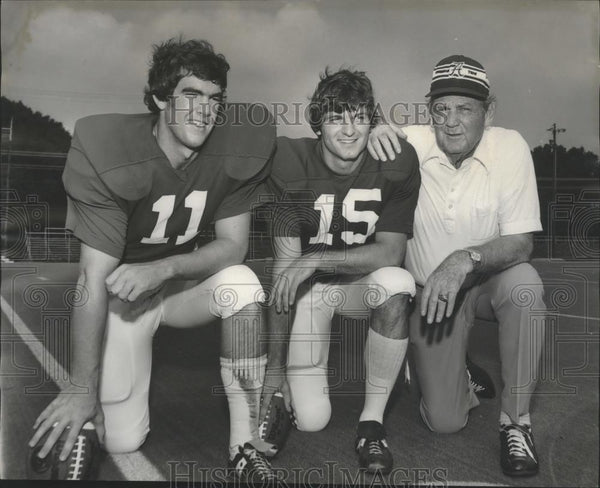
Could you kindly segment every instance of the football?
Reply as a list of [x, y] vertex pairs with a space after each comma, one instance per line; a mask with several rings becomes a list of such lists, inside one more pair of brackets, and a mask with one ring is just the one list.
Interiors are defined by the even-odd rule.
[[274, 457], [284, 445], [286, 440], [293, 425], [292, 415], [286, 410], [283, 396], [281, 392], [276, 392], [272, 397], [265, 416], [259, 424], [259, 435], [262, 440], [271, 446], [264, 454], [268, 457]]
[[35, 446], [28, 449], [27, 468], [27, 479], [36, 480], [89, 480], [93, 470], [96, 466], [95, 460], [97, 460], [100, 448], [96, 431], [92, 424], [88, 422], [83, 426], [67, 459], [61, 462], [59, 456], [69, 432], [66, 428], [59, 439], [48, 453], [45, 458], [39, 458], [37, 454], [44, 444], [51, 430], [45, 433]]

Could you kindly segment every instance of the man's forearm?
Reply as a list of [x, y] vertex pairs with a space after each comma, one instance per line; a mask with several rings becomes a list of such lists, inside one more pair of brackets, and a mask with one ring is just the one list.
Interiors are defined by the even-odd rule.
[[71, 316], [71, 343], [73, 352], [72, 356], [71, 381], [75, 386], [89, 388], [90, 393], [97, 393], [99, 386], [99, 374], [102, 355], [102, 346], [106, 324], [108, 305], [108, 295], [102, 277], [86, 277], [83, 273], [78, 282], [85, 301], [80, 307], [75, 304]]
[[471, 246], [468, 248], [474, 250], [481, 254], [481, 264], [473, 266], [470, 258], [466, 252], [462, 251], [455, 251], [461, 254], [462, 259], [469, 261], [471, 264], [470, 271], [477, 273], [495, 273], [521, 263], [529, 261], [533, 247], [533, 237], [531, 233], [526, 234], [521, 234], [502, 236], [479, 246]]
[[287, 353], [289, 342], [289, 335], [290, 323], [293, 311], [286, 313], [284, 312], [278, 313], [274, 305], [269, 307], [267, 314], [268, 320], [268, 329], [269, 333], [268, 340], [268, 354], [267, 367], [272, 369], [285, 368], [287, 360]]
[[391, 246], [387, 244], [374, 242], [373, 243], [345, 250], [326, 250], [316, 263], [317, 269], [322, 270], [335, 269], [335, 272], [341, 274], [368, 274], [380, 268], [388, 266], [397, 266], [401, 265], [405, 254], [405, 245]]
[[211, 242], [192, 252], [168, 257], [154, 262], [155, 265], [161, 269], [165, 280], [184, 280], [188, 279], [201, 280], [217, 272], [226, 267], [242, 263], [245, 257], [248, 247], [230, 239], [225, 238], [221, 239], [217, 238]]

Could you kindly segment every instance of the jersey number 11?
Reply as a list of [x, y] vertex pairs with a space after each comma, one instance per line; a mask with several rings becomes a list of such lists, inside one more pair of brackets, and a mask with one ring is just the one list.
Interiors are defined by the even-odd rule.
[[[175, 195], [163, 195], [153, 204], [152, 211], [158, 213], [157, 222], [150, 236], [142, 238], [141, 242], [144, 244], [163, 244], [167, 243], [169, 238], [165, 236], [166, 232], [167, 223], [174, 210], [175, 202]], [[198, 234], [198, 230], [206, 204], [207, 195], [207, 191], [194, 190], [185, 198], [185, 208], [191, 208], [191, 213], [187, 228], [183, 235], [177, 236], [175, 245], [180, 245], [185, 243], [192, 239]]]

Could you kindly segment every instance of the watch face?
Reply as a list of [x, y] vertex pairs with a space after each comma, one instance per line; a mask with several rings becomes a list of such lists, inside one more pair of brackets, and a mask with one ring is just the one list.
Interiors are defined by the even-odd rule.
[[477, 263], [480, 263], [482, 259], [480, 253], [476, 251], [470, 250], [469, 252], [472, 260]]

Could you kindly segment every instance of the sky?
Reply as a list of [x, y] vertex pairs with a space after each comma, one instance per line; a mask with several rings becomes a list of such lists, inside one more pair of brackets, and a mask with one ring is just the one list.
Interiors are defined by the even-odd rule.
[[599, 7], [596, 1], [377, 1], [331, 0], [296, 2], [271, 1], [167, 2], [2, 1], [2, 95], [25, 104], [61, 122], [71, 132], [77, 118], [96, 113], [134, 113], [147, 111], [142, 100], [152, 45], [174, 36], [208, 39], [226, 57], [232, 67], [229, 75], [228, 100], [235, 102], [263, 102], [274, 111], [289, 107], [286, 117], [278, 116], [278, 134], [296, 137], [313, 135], [303, 116], [293, 117], [293, 103], [306, 104], [326, 65], [334, 69], [345, 66], [367, 71], [384, 112], [399, 123], [423, 121], [423, 115], [417, 115], [429, 86], [434, 65], [449, 54], [465, 54], [483, 63], [498, 101], [494, 125], [518, 130], [532, 147], [548, 142], [553, 122], [567, 131], [558, 135], [559, 145], [583, 147], [599, 155]]

